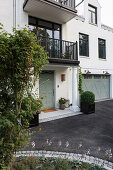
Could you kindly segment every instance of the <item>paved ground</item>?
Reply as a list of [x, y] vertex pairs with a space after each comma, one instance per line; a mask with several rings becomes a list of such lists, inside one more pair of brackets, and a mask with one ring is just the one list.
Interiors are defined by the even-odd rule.
[[[70, 117], [52, 121], [50, 122], [43, 123], [38, 127], [33, 127], [32, 130], [36, 132], [34, 135], [32, 135], [30, 145], [23, 150], [38, 150], [57, 151], [70, 152], [77, 153], [81, 153], [85, 154], [85, 153], [104, 159], [106, 159], [113, 162], [112, 154], [113, 150], [113, 100], [109, 101], [100, 102], [96, 103], [96, 112], [93, 114], [86, 115], [84, 114]], [[33, 148], [32, 142], [34, 141], [35, 142], [35, 146]], [[39, 133], [39, 128], [43, 129]]]

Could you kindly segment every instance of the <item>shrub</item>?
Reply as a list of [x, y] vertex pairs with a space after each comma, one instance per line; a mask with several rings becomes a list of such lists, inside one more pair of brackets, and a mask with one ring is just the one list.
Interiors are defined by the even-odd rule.
[[91, 164], [75, 160], [71, 160], [73, 161], [67, 159], [55, 158], [36, 157], [20, 157], [16, 159], [12, 164], [10, 168], [12, 170], [105, 170], [102, 166], [98, 166], [94, 164]]
[[94, 96], [93, 92], [89, 91], [86, 91], [82, 93], [81, 96], [81, 102], [87, 103], [90, 104], [94, 103], [95, 99], [95, 94]]
[[[24, 147], [28, 140], [29, 132], [28, 125], [29, 127], [29, 120], [32, 118], [33, 114], [37, 109], [40, 104], [38, 105], [34, 99], [29, 97], [28, 93], [32, 95], [32, 90], [35, 85], [37, 79], [40, 72], [42, 71], [42, 67], [47, 63], [48, 63], [47, 58], [48, 60], [47, 54], [44, 49], [44, 48], [40, 46], [36, 40], [37, 39], [36, 35], [30, 32], [27, 27], [21, 30], [17, 29], [13, 29], [13, 33], [11, 35], [2, 29], [2, 25], [0, 23], [0, 81], [0, 169], [7, 168], [10, 164], [13, 157], [14, 153], [18, 151]], [[25, 98], [27, 95], [29, 99]]]
[[67, 100], [68, 99], [62, 98], [59, 99], [59, 104], [66, 104]]

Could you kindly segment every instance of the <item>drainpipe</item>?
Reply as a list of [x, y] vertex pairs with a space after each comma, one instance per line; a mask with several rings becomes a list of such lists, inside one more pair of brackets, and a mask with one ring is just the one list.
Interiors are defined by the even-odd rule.
[[78, 71], [77, 67], [74, 67], [73, 65], [72, 70], [72, 105], [70, 109], [75, 112], [76, 112], [80, 111], [79, 107], [77, 106], [78, 100], [77, 102], [78, 90], [78, 80], [77, 82], [78, 75]]
[[16, 28], [16, 0], [13, 0], [13, 28]]
[[80, 4], [84, 2], [84, 0], [83, 0], [75, 6], [75, 8], [79, 6]]

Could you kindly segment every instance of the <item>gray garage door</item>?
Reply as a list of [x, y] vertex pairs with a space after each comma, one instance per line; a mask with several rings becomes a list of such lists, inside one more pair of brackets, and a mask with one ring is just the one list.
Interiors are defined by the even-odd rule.
[[109, 99], [110, 97], [110, 76], [106, 75], [83, 75], [83, 91], [92, 91], [95, 95], [96, 100], [98, 100]]

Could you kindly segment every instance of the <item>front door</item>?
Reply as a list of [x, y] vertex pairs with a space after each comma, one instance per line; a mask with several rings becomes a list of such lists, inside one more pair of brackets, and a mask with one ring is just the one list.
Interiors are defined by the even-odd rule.
[[42, 96], [43, 100], [42, 99], [44, 107], [45, 108], [54, 108], [54, 72], [52, 71], [44, 71], [40, 74], [39, 83], [39, 93], [40, 99]]

